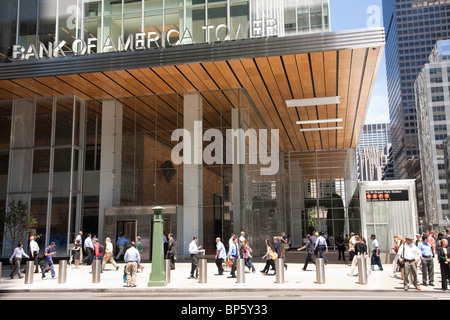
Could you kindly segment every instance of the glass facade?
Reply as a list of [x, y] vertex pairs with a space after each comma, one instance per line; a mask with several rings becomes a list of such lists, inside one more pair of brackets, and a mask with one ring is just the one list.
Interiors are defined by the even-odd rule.
[[98, 53], [156, 48], [172, 46], [238, 40], [257, 37], [284, 36], [313, 32], [330, 31], [329, 12], [329, 0], [278, 0], [274, 1], [254, 0], [84, 0], [7, 0], [7, 4], [0, 14], [0, 62], [9, 62], [13, 60], [13, 45], [20, 46], [16, 50], [22, 53], [16, 58], [35, 58], [40, 57]]
[[[252, 162], [251, 157], [257, 155], [259, 160], [262, 152], [254, 150], [250, 138], [242, 145], [245, 149], [245, 161], [239, 163], [226, 161], [227, 130], [240, 128], [245, 131], [268, 129], [244, 90], [202, 91], [194, 95], [200, 97], [202, 131], [203, 137], [211, 129], [216, 129], [223, 134], [223, 161], [203, 162], [200, 169], [174, 163], [173, 152], [176, 143], [172, 135], [176, 129], [186, 128], [186, 119], [190, 117], [185, 105], [188, 94], [178, 94], [136, 97], [105, 101], [99, 100], [84, 101], [74, 96], [49, 97], [3, 101], [1, 111], [2, 130], [0, 151], [2, 203], [3, 209], [9, 200], [22, 200], [27, 202], [39, 225], [36, 231], [43, 246], [51, 240], [56, 242], [59, 254], [63, 255], [79, 230], [101, 235], [104, 226], [101, 213], [106, 207], [167, 206], [181, 206], [185, 213], [192, 208], [199, 216], [203, 231], [202, 242], [207, 251], [213, 251], [216, 236], [227, 239], [236, 227], [245, 231], [256, 252], [265, 250], [264, 239], [283, 232], [292, 237], [295, 245], [302, 245], [304, 236], [314, 230], [324, 230], [330, 237], [360, 230], [359, 208], [351, 201], [357, 185], [354, 149], [307, 152], [282, 152], [273, 154], [272, 136], [259, 135], [258, 140], [269, 147], [266, 156], [272, 154], [280, 169], [273, 175], [262, 175], [260, 169], [268, 167], [267, 162]], [[184, 194], [196, 188], [201, 190], [198, 203], [189, 203]], [[211, 140], [203, 138], [203, 152], [215, 156], [219, 149], [211, 150]], [[197, 180], [189, 178], [191, 173], [201, 172]], [[221, 108], [213, 107], [212, 100], [220, 102]], [[3, 252], [9, 252], [8, 242], [3, 244]], [[178, 221], [177, 231], [181, 234], [182, 221]]]

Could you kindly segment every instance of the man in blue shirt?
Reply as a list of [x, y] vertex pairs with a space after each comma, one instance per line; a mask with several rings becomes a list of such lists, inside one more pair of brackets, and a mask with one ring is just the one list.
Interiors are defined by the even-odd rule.
[[215, 258], [216, 264], [218, 268], [218, 275], [223, 275], [223, 271], [224, 271], [223, 267], [223, 263], [226, 257], [225, 247], [224, 246], [219, 237], [217, 237], [216, 240], [216, 253]]
[[429, 286], [434, 286], [434, 269], [433, 252], [431, 247], [429, 243], [428, 242], [428, 237], [425, 235], [422, 236], [422, 241], [419, 245], [418, 248], [420, 249], [422, 256], [422, 275], [423, 285], [427, 286], [427, 279], [429, 282]]
[[236, 271], [236, 262], [239, 257], [239, 252], [237, 243], [237, 239], [238, 238], [234, 237], [228, 253], [228, 257], [233, 263], [231, 267], [231, 276], [228, 277], [231, 278], [235, 278], [237, 277], [235, 273]]
[[128, 243], [130, 243], [130, 240], [126, 239], [124, 234], [121, 234], [121, 235], [117, 241], [116, 244], [117, 248], [118, 246], [119, 251], [116, 257], [116, 262], [124, 253], [125, 245]]

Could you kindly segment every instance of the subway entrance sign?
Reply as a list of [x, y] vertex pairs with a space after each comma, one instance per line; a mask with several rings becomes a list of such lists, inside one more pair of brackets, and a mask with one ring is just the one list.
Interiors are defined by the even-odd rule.
[[409, 201], [409, 197], [408, 190], [366, 190], [365, 195], [366, 200], [367, 202], [388, 201]]

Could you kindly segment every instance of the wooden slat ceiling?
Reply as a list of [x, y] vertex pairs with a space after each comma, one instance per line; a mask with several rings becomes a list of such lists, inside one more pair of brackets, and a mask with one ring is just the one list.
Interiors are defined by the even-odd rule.
[[[356, 147], [378, 68], [383, 46], [377, 46], [265, 57], [235, 59], [223, 61], [213, 61], [134, 69], [4, 80], [0, 80], [0, 99], [6, 99], [69, 95], [75, 95], [85, 100], [91, 100], [166, 95], [157, 98], [162, 101], [158, 111], [167, 113], [163, 123], [169, 131], [177, 126], [170, 120], [177, 116], [176, 108], [177, 100], [175, 93], [190, 93], [201, 92], [207, 102], [204, 108], [204, 117], [208, 127], [214, 127], [220, 119], [221, 108], [227, 106], [238, 107], [239, 99], [233, 90], [210, 94], [206, 91], [244, 88], [268, 127], [280, 130], [280, 146], [283, 151], [297, 151], [330, 150]], [[341, 104], [288, 108], [285, 100], [334, 96], [341, 96]], [[296, 121], [329, 119], [342, 118], [344, 122], [303, 125], [304, 128], [344, 126], [344, 130], [328, 130], [301, 132]], [[146, 99], [137, 99], [137, 106], [144, 117], [148, 113]], [[231, 123], [231, 119], [227, 118], [220, 121]]]

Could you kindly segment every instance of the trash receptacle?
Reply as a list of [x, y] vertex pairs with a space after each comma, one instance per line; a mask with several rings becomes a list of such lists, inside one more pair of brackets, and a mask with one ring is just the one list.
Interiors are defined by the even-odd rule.
[[236, 265], [237, 279], [237, 283], [245, 283], [245, 259], [239, 258], [237, 259], [236, 260]]
[[34, 261], [28, 261], [26, 262], [25, 277], [25, 281], [24, 279], [25, 284], [32, 284], [34, 279]]
[[325, 282], [325, 262], [323, 258], [318, 258], [315, 260], [316, 264], [316, 282], [319, 284], [324, 284]]
[[59, 262], [58, 279], [58, 283], [66, 283], [67, 277], [67, 269], [68, 261], [66, 260], [60, 260]]
[[364, 256], [358, 255], [357, 259], [358, 267], [358, 272], [359, 284], [367, 284], [368, 277], [367, 276], [367, 260], [366, 256]]
[[283, 284], [284, 282], [284, 259], [280, 258], [276, 259], [276, 283], [279, 284]]

